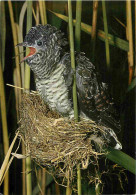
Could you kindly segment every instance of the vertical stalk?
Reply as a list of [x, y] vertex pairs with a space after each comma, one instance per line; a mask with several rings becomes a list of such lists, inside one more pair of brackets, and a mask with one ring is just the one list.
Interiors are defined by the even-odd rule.
[[[72, 7], [71, 0], [68, 0], [68, 9], [69, 25], [69, 32], [70, 44], [70, 48], [71, 62], [71, 66], [73, 70], [74, 74], [73, 89], [73, 97], [74, 113], [74, 117], [75, 121], [78, 121], [78, 112], [77, 99], [76, 84], [76, 76], [75, 72], [76, 70], [75, 61], [75, 57], [74, 42], [73, 28], [72, 13]], [[70, 190], [69, 178], [68, 176], [67, 186], [66, 195], [70, 195], [72, 192], [71, 188]]]
[[45, 190], [46, 186], [46, 169], [44, 168], [42, 168], [42, 191], [44, 195], [45, 195], [46, 189]]
[[[8, 4], [10, 17], [12, 30], [13, 38], [14, 46], [16, 46], [18, 42], [17, 29], [17, 25], [15, 24], [13, 10], [11, 0], [8, 0]], [[15, 59], [16, 67], [14, 71], [14, 81], [15, 85], [17, 82], [17, 86], [20, 87], [21, 87], [21, 76], [20, 72], [19, 59], [19, 55], [17, 54], [19, 54], [18, 50], [19, 51], [17, 47], [15, 49], [15, 56], [17, 56]], [[16, 106], [17, 116], [18, 118], [18, 110], [19, 104], [21, 101], [21, 90], [17, 90], [15, 87], [16, 102]]]
[[[76, 5], [76, 17], [75, 32], [75, 45], [76, 51], [80, 52], [78, 51], [80, 51], [80, 47], [81, 31], [81, 22], [82, 6], [82, 1], [77, 0]], [[82, 194], [81, 185], [81, 173], [80, 164], [77, 164], [77, 185], [78, 195], [81, 195]]]
[[127, 22], [127, 26], [126, 30], [127, 40], [129, 41], [129, 45], [128, 60], [129, 76], [129, 84], [131, 83], [133, 74], [133, 67], [134, 63], [133, 58], [133, 40], [132, 25], [132, 15], [131, 2], [132, 1], [128, 0], [126, 2], [126, 10]]
[[[18, 40], [19, 43], [23, 42], [23, 26], [24, 18], [27, 8], [27, 2], [25, 2], [22, 7], [21, 12], [20, 10], [19, 21], [19, 25]], [[22, 195], [26, 195], [26, 178], [25, 169], [26, 171], [25, 162], [26, 160], [24, 159], [22, 159]], [[25, 65], [23, 61], [21, 64], [21, 73], [22, 83], [22, 87], [24, 88], [25, 72], [25, 68], [24, 64]], [[22, 143], [22, 154], [25, 155], [25, 146], [23, 142]], [[23, 52], [23, 48], [21, 47], [19, 47], [19, 51], [20, 53]], [[23, 59], [24, 57], [24, 52], [21, 56], [20, 54], [20, 59]]]
[[106, 11], [106, 7], [105, 0], [102, 0], [102, 5], [103, 15], [104, 25], [105, 37], [105, 41], [106, 55], [106, 62], [108, 70], [109, 70], [110, 66], [110, 54], [109, 45], [108, 32], [107, 17]]
[[[1, 58], [0, 61], [0, 100], [1, 114], [2, 122], [3, 138], [4, 151], [5, 157], [8, 151], [9, 146], [8, 133], [7, 121], [6, 110], [6, 103], [5, 94], [4, 83], [3, 74], [2, 67]], [[4, 195], [8, 195], [9, 193], [9, 172], [7, 172], [7, 173], [4, 180]]]
[[[27, 28], [26, 32], [27, 34], [30, 29], [32, 25], [32, 1], [27, 1]], [[26, 63], [25, 68], [25, 85], [24, 83], [25, 89], [28, 89], [29, 91], [30, 85], [30, 68]], [[29, 53], [29, 49], [27, 47], [26, 52], [27, 55]]]
[[98, 5], [98, 0], [94, 0], [93, 3], [93, 11], [92, 26], [91, 41], [92, 55], [92, 62], [94, 62], [95, 56], [95, 50], [96, 38], [96, 34], [97, 20]]
[[5, 64], [5, 51], [6, 37], [6, 26], [5, 11], [5, 2], [2, 2], [1, 0], [0, 5], [0, 29], [1, 29], [0, 33], [0, 37], [1, 51], [1, 56], [2, 70], [4, 70]]
[[69, 175], [69, 170], [68, 172], [68, 178], [67, 182], [66, 195], [71, 195], [72, 193], [72, 189], [70, 188]]
[[42, 25], [48, 24], [47, 23], [47, 19], [46, 10], [46, 6], [45, 1], [41, 1], [39, 0], [39, 5], [40, 11], [41, 21]]
[[[32, 158], [28, 157], [26, 159], [26, 177], [27, 191], [27, 195], [31, 195], [32, 193], [32, 185], [31, 170], [31, 159]], [[32, 25], [32, 1], [27, 1], [27, 32], [28, 32]], [[30, 68], [26, 63], [25, 72], [25, 89], [28, 89], [29, 91], [30, 87]], [[28, 50], [25, 52], [28, 53]]]
[[75, 32], [75, 45], [76, 51], [80, 51], [80, 44], [81, 30], [81, 21], [82, 7], [82, 0], [78, 1], [80, 0], [77, 0], [76, 5], [76, 17]]
[[70, 42], [70, 46], [71, 62], [71, 66], [73, 70], [74, 74], [73, 89], [73, 97], [74, 111], [74, 115], [75, 121], [78, 121], [78, 111], [77, 100], [76, 85], [76, 77], [75, 73], [76, 69], [75, 64], [75, 57], [74, 42], [73, 29], [72, 14], [72, 9], [71, 0], [68, 0], [68, 10], [69, 22], [69, 26]]

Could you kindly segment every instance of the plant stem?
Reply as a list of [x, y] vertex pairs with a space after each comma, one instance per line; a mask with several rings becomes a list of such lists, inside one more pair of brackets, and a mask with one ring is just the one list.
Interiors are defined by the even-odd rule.
[[80, 164], [77, 164], [77, 183], [78, 195], [81, 195], [82, 194], [81, 181], [81, 173]]
[[[0, 61], [0, 101], [1, 113], [2, 123], [3, 139], [4, 151], [5, 157], [7, 153], [9, 148], [8, 132], [7, 122], [6, 107], [5, 91], [4, 87], [4, 83], [3, 74], [2, 67], [1, 58]], [[8, 195], [9, 193], [9, 172], [7, 172], [4, 182], [4, 195]]]
[[70, 187], [69, 176], [69, 170], [68, 172], [68, 177], [67, 182], [66, 195], [71, 195], [72, 193], [72, 191]]
[[92, 28], [91, 41], [92, 55], [92, 62], [94, 62], [95, 54], [95, 47], [96, 37], [96, 33], [97, 19], [98, 5], [98, 0], [94, 0], [93, 3], [93, 13], [92, 24]]
[[109, 70], [110, 66], [110, 54], [109, 45], [108, 32], [107, 17], [106, 11], [106, 7], [105, 0], [102, 0], [102, 4], [103, 14], [104, 25], [105, 37], [105, 41], [106, 55], [106, 62], [108, 70]]
[[6, 37], [6, 26], [5, 11], [5, 2], [1, 1], [0, 4], [0, 29], [1, 29], [0, 33], [0, 37], [1, 37], [3, 38], [0, 38], [1, 44], [1, 58], [2, 70], [4, 70], [5, 66], [5, 51]]
[[41, 21], [42, 25], [43, 25], [47, 24], [47, 20], [46, 11], [46, 6], [45, 1], [41, 1], [39, 0], [39, 5], [40, 11]]
[[[17, 30], [17, 26], [14, 20], [14, 15], [12, 5], [11, 0], [9, 0], [8, 3], [9, 10], [11, 23], [13, 38], [14, 46], [16, 46], [18, 42]], [[14, 84], [18, 86], [19, 87], [21, 87], [21, 76], [20, 72], [19, 59], [19, 51], [17, 47], [15, 49], [15, 56], [18, 56], [15, 59], [16, 68], [14, 70], [14, 74], [13, 76], [14, 80]], [[15, 89], [16, 103], [16, 107], [17, 117], [18, 119], [19, 115], [18, 111], [19, 105], [21, 101], [21, 90], [19, 90]]]
[[[4, 153], [5, 157], [8, 151], [9, 146], [8, 131], [7, 122], [6, 105], [6, 101], [5, 94], [4, 83], [3, 72], [5, 65], [5, 50], [6, 36], [5, 38], [6, 32], [6, 28], [5, 11], [5, 5], [4, 7], [5, 2], [0, 2], [0, 25], [1, 29], [0, 36], [0, 103], [1, 113], [2, 127], [3, 143]], [[8, 171], [4, 180], [4, 189], [3, 191], [5, 195], [8, 195], [9, 193], [9, 173]]]
[[126, 32], [127, 40], [129, 41], [129, 45], [128, 58], [128, 63], [129, 75], [129, 79], [128, 84], [130, 84], [132, 80], [133, 72], [133, 67], [134, 63], [133, 58], [133, 40], [132, 25], [132, 12], [131, 5], [131, 1], [127, 0], [126, 3], [126, 9], [127, 25]]
[[[30, 29], [32, 25], [32, 1], [27, 1], [27, 28], [26, 32], [27, 34]], [[30, 85], [30, 68], [26, 63], [25, 68], [25, 82], [24, 86], [25, 84], [25, 89], [28, 89], [29, 91]], [[30, 49], [26, 48], [26, 56], [29, 52], [29, 50]]]
[[74, 74], [73, 89], [73, 97], [74, 111], [74, 115], [75, 121], [78, 121], [78, 112], [77, 99], [76, 84], [76, 77], [75, 73], [76, 69], [75, 64], [75, 57], [74, 42], [73, 29], [72, 14], [72, 9], [71, 0], [68, 0], [68, 10], [69, 22], [69, 26], [70, 42], [70, 46], [71, 62], [71, 66], [73, 70]]
[[[31, 195], [32, 193], [32, 185], [31, 170], [31, 159], [32, 158], [28, 157], [26, 159], [26, 177], [27, 195]], [[32, 24], [32, 1], [27, 1], [27, 33], [30, 28], [31, 28]], [[26, 63], [25, 72], [25, 89], [29, 90], [30, 88], [30, 68]], [[28, 50], [25, 52], [28, 53]]]
[[81, 30], [81, 21], [82, 7], [82, 1], [79, 1], [77, 0], [76, 5], [76, 17], [75, 32], [75, 45], [76, 51], [80, 51], [80, 44]]
[[[108, 36], [109, 44], [110, 44], [119, 48], [125, 51], [129, 51], [129, 46], [128, 41], [121, 39], [118, 37], [114, 36], [110, 34], [108, 34]], [[81, 22], [81, 30], [82, 30], [88, 34], [91, 35], [92, 33], [92, 26], [89, 25]], [[104, 31], [100, 30], [99, 29], [97, 34], [99, 39], [105, 42], [106, 36]], [[48, 10], [52, 13], [63, 20], [67, 22], [68, 22], [68, 17], [64, 15], [56, 13], [50, 10]], [[76, 21], [76, 20], [73, 20], [73, 24], [75, 27]]]
[[[81, 32], [81, 22], [82, 6], [82, 1], [79, 1], [77, 0], [76, 5], [76, 17], [75, 32], [75, 47], [77, 52], [81, 51], [80, 50], [80, 46]], [[81, 173], [80, 164], [77, 164], [77, 183], [78, 195], [81, 195], [82, 194], [81, 185]]]

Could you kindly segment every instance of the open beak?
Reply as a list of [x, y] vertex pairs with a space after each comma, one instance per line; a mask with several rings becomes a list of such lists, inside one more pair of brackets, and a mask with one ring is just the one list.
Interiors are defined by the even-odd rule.
[[28, 46], [29, 45], [25, 42], [23, 42], [16, 45], [17, 48], [19, 46], [28, 47], [30, 51], [29, 52], [27, 56], [23, 58], [23, 61], [22, 59], [20, 63], [24, 62], [27, 58], [35, 54], [36, 53], [36, 49], [34, 47]]

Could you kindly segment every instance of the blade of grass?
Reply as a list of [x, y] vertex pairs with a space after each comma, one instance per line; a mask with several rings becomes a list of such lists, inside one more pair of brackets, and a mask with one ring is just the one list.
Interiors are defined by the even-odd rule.
[[129, 79], [128, 84], [130, 84], [132, 80], [133, 72], [133, 64], [134, 66], [133, 57], [133, 40], [132, 25], [132, 12], [131, 5], [131, 1], [127, 0], [126, 3], [126, 12], [127, 22], [127, 26], [126, 30], [127, 40], [129, 41], [129, 45], [128, 58], [128, 63], [129, 75]]
[[[82, 1], [78, 1], [78, 0], [76, 2], [76, 17], [75, 32], [75, 45], [76, 51], [78, 51], [79, 53], [80, 49], [80, 45], [81, 29], [81, 22], [82, 6]], [[78, 164], [77, 167], [77, 183], [78, 195], [81, 195], [82, 194], [81, 183], [81, 173], [80, 164]]]
[[128, 170], [132, 173], [136, 175], [136, 160], [131, 157], [123, 152], [119, 150], [114, 149], [110, 147], [110, 149], [109, 147], [106, 151], [108, 152], [106, 155], [107, 158], [116, 163], [120, 165]]
[[106, 7], [105, 0], [103, 0], [102, 3], [103, 17], [104, 24], [105, 38], [105, 42], [106, 56], [106, 60], [107, 68], [109, 71], [110, 65], [110, 52], [109, 47], [108, 32], [108, 27], [107, 20]]
[[[26, 159], [26, 173], [27, 171], [26, 177], [27, 191], [27, 195], [31, 195], [32, 193], [32, 182], [31, 167], [31, 158], [29, 157], [27, 158]], [[27, 1], [27, 33], [32, 26], [32, 1]], [[30, 68], [26, 63], [25, 72], [25, 84], [24, 88], [29, 90], [30, 88]], [[26, 52], [28, 55], [28, 50]]]
[[95, 54], [95, 47], [96, 37], [96, 33], [97, 19], [98, 4], [98, 0], [94, 0], [93, 3], [93, 11], [92, 26], [91, 41], [92, 55], [92, 62], [94, 62]]
[[[110, 44], [119, 48], [125, 51], [128, 51], [129, 50], [129, 46], [128, 41], [124, 40], [110, 34], [108, 34], [108, 36], [109, 44]], [[92, 31], [92, 26], [89, 25], [81, 22], [81, 30], [82, 30], [88, 34], [91, 35]], [[98, 37], [101, 41], [105, 41], [105, 38], [106, 40], [105, 32], [101, 30], [98, 30], [97, 37], [98, 35]], [[68, 22], [68, 17], [64, 15], [56, 13], [50, 10], [49, 11], [58, 17], [66, 22]], [[75, 27], [76, 20], [73, 20], [73, 24]]]

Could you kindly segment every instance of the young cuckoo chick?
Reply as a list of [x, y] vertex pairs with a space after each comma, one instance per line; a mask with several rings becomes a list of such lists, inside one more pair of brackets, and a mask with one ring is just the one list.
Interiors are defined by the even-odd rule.
[[[71, 62], [70, 53], [65, 53], [64, 51], [67, 44], [67, 40], [63, 37], [64, 35], [61, 31], [52, 26], [48, 24], [44, 26], [40, 25], [31, 28], [27, 35], [26, 35], [23, 43], [19, 43], [17, 46], [29, 47], [30, 53], [20, 62], [25, 61], [30, 66], [31, 70], [35, 73], [36, 77], [36, 87], [39, 93], [44, 100], [52, 110], [55, 110], [63, 116], [73, 118], [74, 116], [72, 96], [73, 72], [71, 66]], [[116, 149], [121, 149], [122, 147], [114, 131], [119, 130], [120, 126], [117, 114], [113, 103], [110, 99], [108, 95], [107, 86], [105, 83], [99, 81], [95, 67], [85, 56], [84, 53], [75, 53], [76, 67], [76, 81], [78, 101], [79, 111], [79, 115], [83, 118], [90, 119], [101, 125], [105, 126], [107, 137], [107, 142], [112, 144]]]

